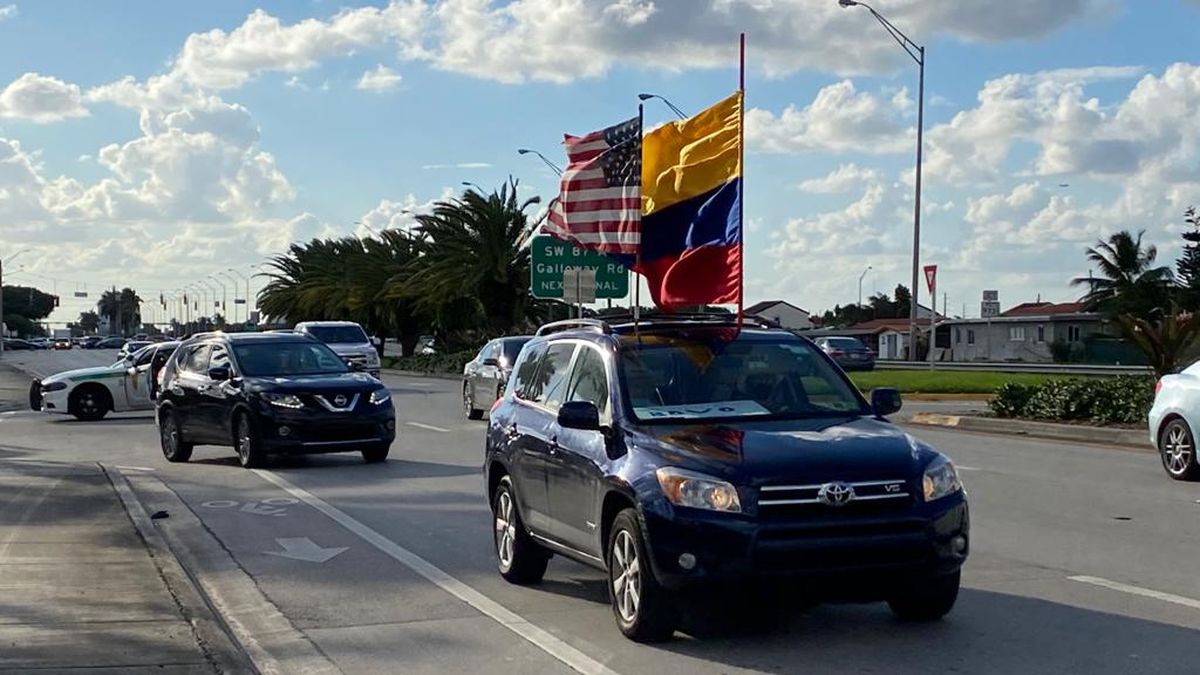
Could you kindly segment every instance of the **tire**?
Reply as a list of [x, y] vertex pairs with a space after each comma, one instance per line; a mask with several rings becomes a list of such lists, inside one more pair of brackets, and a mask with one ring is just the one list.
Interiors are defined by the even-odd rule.
[[31, 410], [37, 412], [41, 411], [43, 397], [41, 390], [41, 384], [39, 380], [33, 380], [30, 387], [29, 394], [29, 405]]
[[1187, 422], [1181, 418], [1175, 418], [1168, 423], [1159, 434], [1159, 452], [1164, 469], [1173, 479], [1183, 481], [1194, 481], [1200, 479], [1200, 467], [1197, 463], [1195, 438]]
[[163, 414], [159, 424], [160, 430], [160, 443], [163, 455], [169, 462], [178, 463], [186, 462], [190, 459], [195, 445], [184, 441], [177, 417], [172, 410], [167, 410]]
[[372, 446], [366, 447], [361, 450], [362, 457], [366, 463], [378, 463], [386, 461], [390, 450], [390, 444], [378, 444]]
[[249, 414], [244, 412], [237, 415], [234, 427], [234, 442], [239, 462], [242, 467], [249, 469], [261, 468], [266, 464], [267, 456], [261, 444], [257, 431]]
[[638, 642], [659, 642], [671, 639], [680, 620], [679, 608], [675, 597], [658, 583], [650, 564], [636, 511], [628, 507], [617, 515], [612, 525], [606, 550], [609, 573], [608, 578], [610, 600], [618, 628], [628, 638]]
[[68, 398], [68, 408], [72, 415], [82, 421], [97, 421], [103, 419], [113, 407], [107, 390], [97, 385], [89, 385], [75, 389]]
[[902, 621], [927, 622], [939, 620], [953, 608], [959, 591], [961, 571], [956, 571], [949, 575], [931, 578], [923, 582], [915, 583], [901, 595], [889, 599], [888, 603], [894, 614]]
[[493, 499], [493, 542], [500, 574], [508, 582], [520, 585], [537, 584], [543, 579], [551, 555], [535, 543], [525, 530], [519, 514], [512, 482], [510, 476], [503, 476]]
[[482, 418], [483, 410], [476, 408], [473, 395], [471, 391], [471, 387], [469, 383], [464, 383], [462, 396], [464, 413], [467, 418], [471, 420], [478, 420]]

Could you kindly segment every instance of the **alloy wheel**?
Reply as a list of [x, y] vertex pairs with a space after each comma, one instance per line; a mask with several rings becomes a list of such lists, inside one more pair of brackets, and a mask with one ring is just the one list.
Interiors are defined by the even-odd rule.
[[631, 623], [636, 619], [641, 600], [641, 570], [636, 546], [628, 530], [620, 530], [614, 540], [611, 561], [613, 568], [611, 576], [612, 590], [618, 612], [622, 620]]
[[1192, 442], [1186, 429], [1180, 425], [1170, 427], [1163, 450], [1168, 470], [1173, 474], [1180, 474], [1187, 470], [1190, 463], [1191, 457], [1193, 451]]
[[163, 444], [172, 455], [178, 450], [178, 432], [173, 417], [168, 414], [162, 422], [161, 431], [161, 436]]
[[239, 419], [238, 428], [237, 453], [244, 464], [250, 457], [252, 441], [250, 427], [247, 417], [244, 415]]
[[97, 413], [99, 409], [98, 403], [94, 394], [90, 392], [85, 392], [80, 396], [79, 401], [80, 411], [86, 415], [93, 415]]
[[469, 416], [474, 408], [473, 401], [470, 393], [470, 389], [469, 385], [464, 385], [462, 398], [463, 402], [464, 413]]
[[516, 528], [514, 522], [514, 508], [510, 492], [506, 490], [499, 495], [497, 512], [495, 516], [495, 539], [498, 558], [503, 569], [507, 569], [511, 567], [513, 561], [514, 547], [516, 536]]

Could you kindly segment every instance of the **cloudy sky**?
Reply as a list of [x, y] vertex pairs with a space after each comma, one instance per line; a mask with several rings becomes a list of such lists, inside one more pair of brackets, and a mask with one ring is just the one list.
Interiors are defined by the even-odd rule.
[[[349, 6], [326, 1], [185, 3], [0, 0], [0, 258], [29, 248], [8, 270], [6, 281], [34, 284], [65, 297], [58, 319], [71, 319], [108, 285], [133, 285], [147, 298], [232, 267], [245, 271], [298, 239], [406, 224], [410, 215], [467, 181], [490, 187], [515, 174], [529, 193], [550, 197], [556, 188], [551, 172], [514, 149], [527, 145], [560, 159], [562, 132], [584, 133], [636, 114], [637, 92], [660, 92], [686, 111], [697, 111], [736, 88], [736, 34], [748, 32], [747, 300], [784, 299], [813, 311], [856, 301], [859, 275], [869, 265], [864, 291], [889, 290], [910, 277], [917, 68], [864, 9], [839, 9], [835, 0], [401, 0]], [[1032, 299], [1067, 300], [1077, 296], [1066, 281], [1085, 272], [1083, 248], [1118, 228], [1144, 229], [1165, 259], [1175, 259], [1186, 206], [1200, 203], [1200, 63], [1196, 53], [1199, 0], [878, 0], [874, 6], [928, 50], [923, 262], [937, 263], [952, 312], [978, 315], [980, 291], [997, 288], [1005, 306]], [[669, 110], [651, 101], [648, 124], [669, 119]]]

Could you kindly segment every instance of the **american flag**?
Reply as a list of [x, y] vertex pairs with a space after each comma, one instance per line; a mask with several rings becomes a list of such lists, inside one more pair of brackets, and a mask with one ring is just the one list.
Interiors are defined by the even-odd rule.
[[640, 116], [581, 137], [567, 135], [564, 142], [568, 156], [568, 165], [563, 173], [559, 195], [551, 205], [544, 229], [548, 234], [571, 241], [583, 248], [606, 254], [635, 255], [640, 244], [642, 139]]

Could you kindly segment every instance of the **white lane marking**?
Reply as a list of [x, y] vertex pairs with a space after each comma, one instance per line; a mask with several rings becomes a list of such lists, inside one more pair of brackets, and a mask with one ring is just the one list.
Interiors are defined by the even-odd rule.
[[201, 506], [207, 508], [228, 508], [237, 506], [238, 502], [231, 500], [212, 500], [201, 503]]
[[976, 471], [981, 471], [982, 469], [975, 467], [959, 465], [956, 465], [956, 469], [962, 471], [969, 471], [967, 472]]
[[321, 512], [370, 544], [444, 590], [523, 638], [576, 671], [591, 675], [616, 675], [615, 671], [501, 605], [412, 552], [386, 538], [376, 531], [309, 492], [295, 485], [278, 475], [267, 471], [253, 470], [256, 474]]
[[410, 422], [406, 422], [407, 425], [436, 432], [449, 433], [449, 429], [417, 422]]
[[1112, 590], [1154, 599], [1195, 609], [1200, 609], [1200, 600], [1125, 584], [1097, 577], [1080, 575], [1067, 577], [1069, 580], [1101, 587]]
[[128, 466], [116, 465], [115, 469], [116, 468], [120, 470], [129, 470], [147, 472], [152, 472], [157, 470], [153, 468], [135, 466]]
[[265, 551], [264, 554], [280, 557], [321, 564], [346, 551], [349, 547], [337, 547], [323, 548], [307, 537], [298, 538], [276, 538], [275, 540], [284, 551]]

